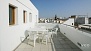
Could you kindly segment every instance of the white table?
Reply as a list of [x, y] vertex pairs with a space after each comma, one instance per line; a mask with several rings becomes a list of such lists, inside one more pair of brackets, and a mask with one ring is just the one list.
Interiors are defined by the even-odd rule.
[[27, 30], [29, 31], [47, 31], [46, 28], [31, 28], [29, 29]]
[[[40, 40], [42, 36], [41, 35], [45, 33], [42, 32], [48, 31], [46, 28], [31, 28], [27, 30], [30, 31], [37, 31], [37, 33], [39, 40], [39, 44], [40, 42]], [[38, 33], [41, 31], [42, 33]]]

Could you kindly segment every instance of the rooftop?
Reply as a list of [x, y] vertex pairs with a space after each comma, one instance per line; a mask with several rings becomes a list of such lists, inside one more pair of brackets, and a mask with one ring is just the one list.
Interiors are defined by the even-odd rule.
[[[31, 42], [29, 42], [26, 38], [18, 47], [17, 47], [15, 51], [83, 51], [79, 48], [71, 41], [65, 36], [60, 32], [57, 33], [58, 35], [56, 38], [55, 35], [53, 37], [51, 43], [49, 40], [47, 45], [44, 44], [46, 43], [39, 43], [37, 39], [36, 43], [36, 46], [34, 47], [31, 45], [33, 43]], [[29, 43], [30, 43], [31, 43], [30, 45]]]

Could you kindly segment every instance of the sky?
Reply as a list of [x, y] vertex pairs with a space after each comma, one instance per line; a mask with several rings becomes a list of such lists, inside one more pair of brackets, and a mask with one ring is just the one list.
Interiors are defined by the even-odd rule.
[[35, 6], [38, 10], [39, 12], [39, 17], [42, 18], [51, 18], [55, 17], [56, 14], [57, 16], [58, 17], [70, 17], [72, 15], [89, 15], [87, 16], [91, 17], [91, 0], [31, 0], [31, 1]]

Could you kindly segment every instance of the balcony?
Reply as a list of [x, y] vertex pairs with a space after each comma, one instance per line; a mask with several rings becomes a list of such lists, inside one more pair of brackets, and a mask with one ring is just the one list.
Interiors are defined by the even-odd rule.
[[[65, 36], [62, 32], [58, 31], [57, 34], [57, 38], [54, 34], [52, 40], [47, 42], [49, 43], [46, 45], [44, 41], [44, 43], [39, 43], [37, 38], [36, 43], [34, 48], [32, 44], [33, 42], [32, 41], [28, 41], [28, 39], [26, 39], [23, 41], [22, 42], [15, 50], [16, 51], [82, 51], [79, 47], [75, 45], [72, 41]], [[41, 26], [47, 25], [45, 26], [49, 27], [52, 26], [59, 27], [55, 24], [40, 24], [36, 27]]]

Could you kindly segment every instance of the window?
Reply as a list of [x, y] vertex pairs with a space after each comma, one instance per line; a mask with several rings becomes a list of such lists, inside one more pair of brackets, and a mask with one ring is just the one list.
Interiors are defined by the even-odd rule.
[[26, 23], [26, 11], [23, 11], [23, 22]]
[[32, 13], [29, 13], [29, 21], [32, 22]]
[[15, 23], [15, 9], [17, 9], [13, 6], [9, 5], [9, 25], [14, 25]]

